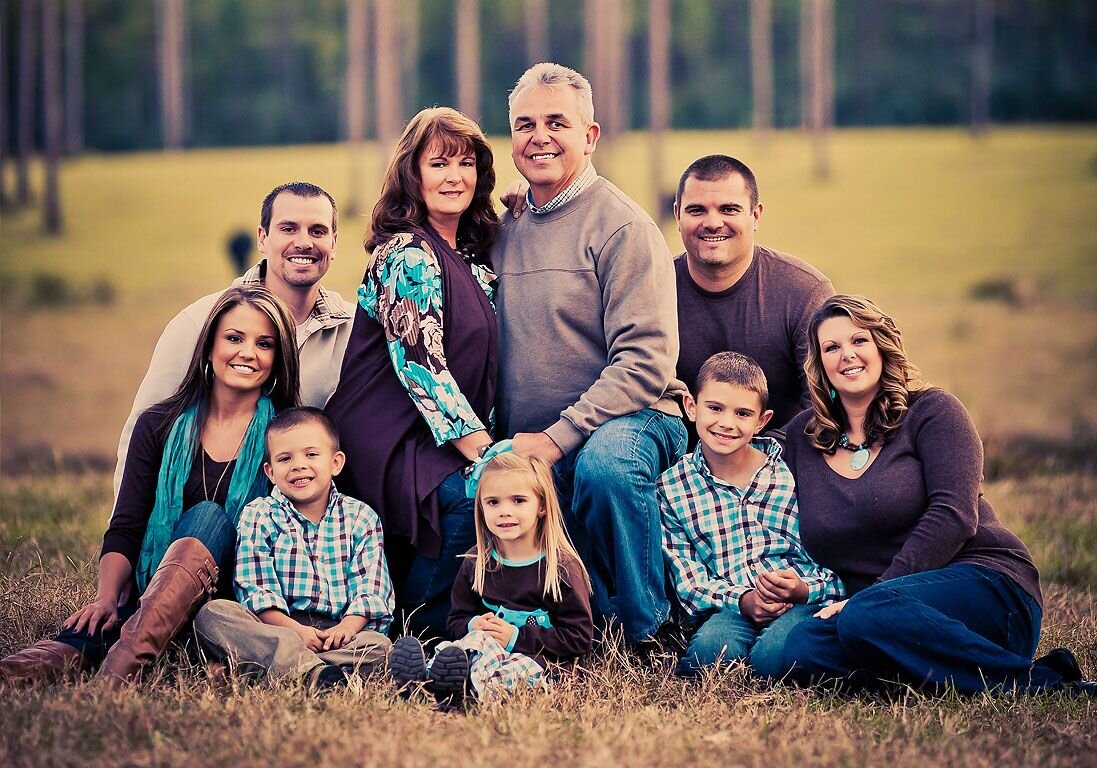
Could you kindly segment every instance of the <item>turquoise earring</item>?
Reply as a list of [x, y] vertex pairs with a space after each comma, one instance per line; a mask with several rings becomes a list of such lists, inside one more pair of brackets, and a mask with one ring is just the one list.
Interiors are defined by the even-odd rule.
[[837, 393], [833, 386], [829, 388], [829, 393], [831, 400], [835, 400], [837, 397]]

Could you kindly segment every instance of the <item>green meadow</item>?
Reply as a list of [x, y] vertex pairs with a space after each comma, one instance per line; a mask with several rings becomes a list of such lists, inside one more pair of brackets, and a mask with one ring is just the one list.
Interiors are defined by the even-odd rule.
[[[986, 446], [987, 496], [1003, 520], [1027, 541], [1041, 569], [1047, 597], [1041, 653], [1057, 645], [1071, 646], [1091, 680], [1097, 672], [1097, 127], [999, 129], [978, 140], [958, 130], [841, 130], [830, 137], [830, 178], [814, 178], [810, 142], [797, 132], [778, 132], [761, 144], [749, 132], [677, 132], [667, 137], [664, 196], [690, 160], [713, 151], [736, 155], [756, 170], [764, 207], [759, 242], [805, 258], [829, 275], [840, 292], [866, 293], [897, 318], [912, 358], [931, 382], [957, 393], [974, 416]], [[588, 674], [563, 683], [549, 696], [519, 696], [466, 717], [433, 713], [423, 702], [404, 703], [380, 680], [368, 680], [341, 694], [316, 699], [293, 687], [226, 685], [177, 657], [135, 691], [114, 695], [85, 682], [31, 690], [0, 688], [0, 764], [9, 765], [487, 765], [491, 764], [658, 765], [1093, 765], [1097, 754], [1097, 704], [1060, 697], [928, 696], [912, 691], [891, 700], [761, 686], [735, 665], [693, 685], [645, 670], [612, 644], [588, 663]], [[353, 158], [345, 145], [78, 156], [63, 165], [65, 236], [44, 238], [37, 210], [5, 211], [0, 226], [0, 577], [0, 654], [45, 636], [94, 590], [96, 553], [111, 506], [110, 476], [117, 437], [158, 334], [177, 309], [232, 279], [225, 242], [238, 229], [254, 234], [261, 197], [279, 182], [305, 178], [327, 188], [341, 204], [337, 258], [325, 284], [352, 298], [365, 263], [361, 244], [383, 165], [377, 147], [366, 146], [363, 189], [351, 190]], [[655, 214], [648, 136], [631, 133], [595, 153], [598, 169]], [[495, 141], [500, 190], [516, 177], [506, 139]], [[681, 246], [670, 220], [664, 227], [672, 252]]]

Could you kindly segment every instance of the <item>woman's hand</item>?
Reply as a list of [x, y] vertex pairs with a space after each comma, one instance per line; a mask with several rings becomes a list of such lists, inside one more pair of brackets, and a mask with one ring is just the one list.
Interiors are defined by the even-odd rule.
[[118, 624], [118, 606], [123, 596], [128, 596], [132, 566], [124, 556], [116, 552], [108, 552], [100, 559], [97, 594], [94, 600], [73, 613], [62, 625], [63, 629], [71, 630], [90, 635], [109, 630]]
[[814, 614], [814, 617], [822, 619], [826, 619], [836, 615], [841, 612], [848, 600], [842, 600], [826, 606]]
[[511, 183], [504, 194], [499, 199], [509, 211], [515, 219], [520, 218], [527, 206], [527, 193], [529, 189], [529, 184], [522, 178]]
[[100, 597], [74, 612], [62, 625], [63, 629], [72, 630], [83, 634], [94, 635], [98, 632], [110, 630], [118, 623], [118, 613], [116, 600]]

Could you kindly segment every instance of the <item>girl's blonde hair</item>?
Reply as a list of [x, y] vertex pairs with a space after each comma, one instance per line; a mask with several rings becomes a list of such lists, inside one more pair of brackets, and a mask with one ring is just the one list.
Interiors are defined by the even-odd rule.
[[866, 297], [853, 295], [836, 295], [827, 299], [813, 315], [808, 328], [808, 349], [804, 365], [811, 403], [812, 415], [805, 427], [805, 434], [811, 438], [812, 445], [825, 453], [832, 454], [836, 451], [841, 433], [849, 429], [849, 422], [840, 398], [831, 396], [831, 384], [825, 372], [818, 332], [822, 322], [834, 317], [847, 316], [856, 326], [869, 332], [881, 356], [882, 368], [879, 391], [865, 416], [864, 429], [867, 438], [871, 435], [886, 442], [899, 426], [908, 408], [911, 395], [928, 387], [919, 370], [907, 357], [900, 330], [894, 321]]
[[508, 473], [521, 473], [526, 475], [543, 512], [537, 522], [537, 544], [544, 553], [546, 572], [544, 595], [558, 602], [561, 598], [561, 567], [569, 558], [577, 563], [589, 594], [591, 588], [589, 576], [566, 531], [561, 508], [556, 494], [551, 472], [546, 464], [539, 459], [505, 452], [494, 457], [484, 466], [475, 497], [475, 528], [477, 547], [474, 556], [474, 591], [483, 595], [485, 573], [499, 569], [499, 563], [490, 555], [496, 548], [496, 539], [485, 523], [482, 495], [485, 482], [490, 476]]

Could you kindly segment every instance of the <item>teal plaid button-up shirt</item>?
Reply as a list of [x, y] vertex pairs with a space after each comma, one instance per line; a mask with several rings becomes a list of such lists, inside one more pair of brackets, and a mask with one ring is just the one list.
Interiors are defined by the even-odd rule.
[[794, 478], [781, 457], [781, 446], [770, 437], [752, 439], [751, 445], [766, 454], [767, 460], [744, 490], [713, 476], [700, 447], [662, 474], [657, 485], [663, 524], [663, 548], [676, 592], [684, 609], [691, 617], [728, 607], [738, 611], [738, 600], [753, 587], [758, 572], [792, 568], [809, 587], [808, 603], [828, 602], [843, 597], [845, 588], [836, 574], [812, 561], [800, 542]]
[[234, 587], [237, 598], [244, 607], [255, 613], [273, 608], [286, 613], [293, 611], [313, 611], [340, 619], [349, 614], [366, 617], [366, 628], [384, 633], [392, 621], [394, 596], [384, 554], [380, 520], [375, 512], [365, 503], [339, 493], [333, 486], [324, 518], [317, 525], [301, 515], [277, 487], [270, 496], [254, 500], [243, 509], [239, 523]]

